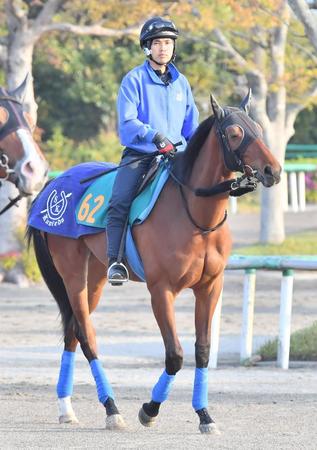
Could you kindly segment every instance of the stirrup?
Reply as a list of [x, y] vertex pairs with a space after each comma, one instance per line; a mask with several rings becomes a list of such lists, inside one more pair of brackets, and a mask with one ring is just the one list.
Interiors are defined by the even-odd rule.
[[123, 263], [115, 262], [110, 265], [110, 266], [107, 273], [109, 283], [113, 285], [114, 286], [122, 285], [124, 283], [129, 281], [129, 276], [128, 271], [126, 267]]

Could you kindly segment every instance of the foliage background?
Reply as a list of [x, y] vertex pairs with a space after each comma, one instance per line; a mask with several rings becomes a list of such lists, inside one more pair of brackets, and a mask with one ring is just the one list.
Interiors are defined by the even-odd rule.
[[[44, 35], [36, 44], [33, 62], [34, 88], [38, 105], [38, 135], [53, 170], [62, 170], [79, 162], [93, 160], [118, 160], [121, 153], [121, 147], [116, 134], [116, 96], [122, 77], [136, 65], [141, 64], [144, 58], [136, 35], [129, 35], [119, 38], [92, 37], [63, 32], [51, 32]], [[237, 2], [230, 0], [219, 2], [213, 0], [170, 2], [146, 0], [139, 2], [113, 1], [101, 2], [90, 0], [84, 6], [80, 0], [65, 1], [55, 21], [71, 21], [79, 25], [90, 25], [98, 21], [107, 27], [117, 29], [124, 28], [141, 20], [148, 16], [166, 14], [171, 16], [181, 31], [181, 35], [177, 45], [177, 65], [190, 81], [202, 120], [209, 114], [209, 93], [213, 92], [221, 101], [234, 104], [239, 100], [234, 94], [239, 70], [228, 56], [212, 45], [212, 30], [215, 26], [234, 37], [234, 44], [245, 57], [252, 52], [252, 22], [263, 30], [268, 30], [277, 19], [274, 15], [275, 2], [271, 0]], [[301, 95], [301, 90], [305, 88], [308, 78], [317, 74], [315, 61], [309, 57], [309, 43], [303, 41], [303, 28], [293, 20], [288, 48], [287, 73], [290, 95]], [[300, 113], [296, 122], [296, 133], [290, 142], [303, 143], [317, 143], [317, 108], [312, 101], [307, 109]], [[28, 9], [28, 18], [36, 17], [46, 0], [36, 2], [23, 0], [21, 4]], [[5, 13], [5, 2], [0, 2], [0, 37], [6, 34]], [[5, 85], [5, 70], [0, 68], [0, 84]]]

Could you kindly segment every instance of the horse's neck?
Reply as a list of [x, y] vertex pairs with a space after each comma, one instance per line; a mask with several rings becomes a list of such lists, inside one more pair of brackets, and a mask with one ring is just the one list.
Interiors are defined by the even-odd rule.
[[[212, 129], [201, 149], [192, 169], [189, 179], [189, 186], [194, 189], [201, 188], [209, 188], [228, 179], [232, 176], [232, 172], [228, 171], [224, 164], [223, 155], [214, 129]], [[190, 209], [197, 222], [206, 227], [212, 227], [222, 219], [228, 202], [228, 194], [220, 194], [208, 197], [199, 197], [190, 192], [186, 193]]]

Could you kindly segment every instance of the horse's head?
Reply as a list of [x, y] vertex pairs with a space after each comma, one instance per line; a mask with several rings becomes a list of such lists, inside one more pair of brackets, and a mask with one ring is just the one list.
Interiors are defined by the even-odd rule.
[[35, 126], [30, 115], [23, 110], [23, 101], [25, 94], [27, 78], [18, 88], [11, 92], [0, 87], [0, 180], [8, 180], [14, 183], [18, 189], [21, 195], [30, 195], [40, 190], [47, 178], [48, 165], [39, 147], [33, 139], [32, 134]]
[[259, 124], [252, 120], [249, 115], [249, 111], [251, 96], [251, 89], [248, 93], [239, 108], [228, 107], [222, 108], [217, 102], [213, 96], [211, 96], [211, 103], [215, 118], [216, 131], [222, 147], [225, 164], [230, 171], [239, 171], [256, 177], [264, 186], [269, 187], [280, 181], [281, 166], [265, 144], [263, 140], [263, 136], [262, 129]]

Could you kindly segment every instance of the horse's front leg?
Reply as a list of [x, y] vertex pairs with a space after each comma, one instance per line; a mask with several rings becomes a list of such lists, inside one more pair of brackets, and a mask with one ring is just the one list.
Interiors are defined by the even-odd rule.
[[221, 292], [223, 281], [222, 273], [216, 280], [209, 284], [203, 286], [194, 290], [196, 300], [195, 307], [195, 325], [196, 331], [195, 356], [196, 366], [192, 401], [192, 405], [200, 420], [199, 429], [201, 433], [219, 434], [220, 433], [215, 423], [208, 413], [208, 367], [210, 351], [211, 324], [213, 315]]
[[162, 288], [157, 287], [151, 290], [151, 299], [153, 311], [161, 332], [165, 347], [165, 369], [154, 387], [152, 391], [151, 401], [148, 403], [144, 403], [139, 412], [139, 419], [142, 425], [149, 427], [153, 425], [159, 412], [160, 405], [167, 399], [176, 373], [181, 369], [183, 361], [183, 351], [176, 333], [176, 328], [174, 310], [174, 304], [175, 296], [172, 292]]

